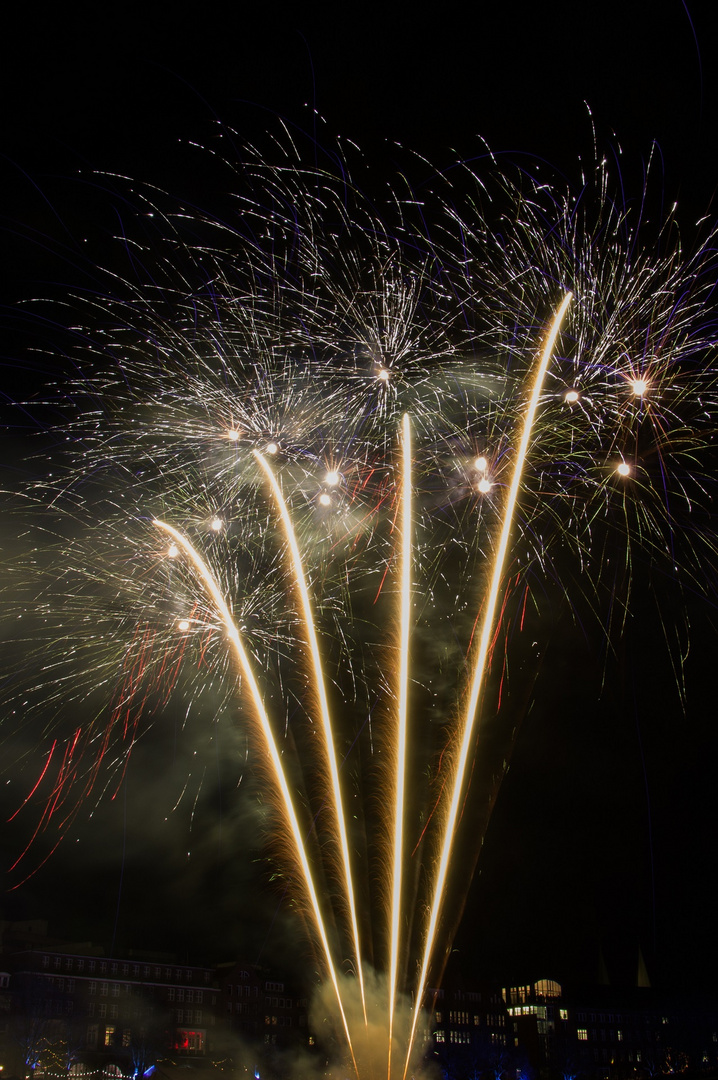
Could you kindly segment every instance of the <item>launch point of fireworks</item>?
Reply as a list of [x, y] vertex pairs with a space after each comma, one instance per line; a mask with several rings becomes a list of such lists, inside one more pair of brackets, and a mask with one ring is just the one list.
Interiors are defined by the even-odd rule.
[[[649, 242], [640, 209], [613, 201], [605, 162], [575, 191], [501, 171], [489, 157], [483, 176], [460, 165], [460, 185], [439, 177], [418, 191], [390, 190], [381, 216], [343, 169], [305, 167], [293, 144], [277, 168], [251, 156], [237, 168], [236, 218], [220, 222], [171, 205], [153, 189], [138, 193], [137, 239], [123, 241], [130, 267], [107, 288], [73, 299], [73, 347], [80, 375], [61, 383], [53, 405], [66, 409], [66, 453], [15, 497], [26, 523], [12, 591], [26, 659], [4, 722], [10, 748], [19, 716], [41, 709], [50, 746], [18, 802], [18, 816], [40, 807], [34, 834], [69, 831], [81, 807], [121, 784], [133, 749], [154, 714], [180, 699], [254, 732], [250, 765], [270, 805], [266, 838], [310, 933], [336, 1005], [337, 1027], [357, 1075], [406, 1076], [421, 1054], [420, 1025], [426, 986], [439, 978], [452, 930], [452, 854], [470, 804], [470, 775], [486, 750], [480, 736], [487, 714], [514, 739], [506, 692], [509, 643], [530, 621], [535, 636], [547, 635], [555, 608], [569, 609], [605, 642], [621, 631], [636, 576], [645, 589], [704, 587], [716, 555], [710, 505], [716, 406], [714, 282], [718, 259], [714, 233], [686, 256], [667, 221]], [[32, 844], [16, 862], [29, 867]]]

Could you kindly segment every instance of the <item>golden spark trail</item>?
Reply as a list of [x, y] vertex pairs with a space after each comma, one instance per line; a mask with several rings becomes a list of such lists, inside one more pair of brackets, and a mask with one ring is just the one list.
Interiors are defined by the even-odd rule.
[[572, 299], [572, 292], [567, 292], [551, 323], [537, 369], [527, 408], [504, 512], [503, 521], [488, 593], [472, 682], [466, 705], [463, 730], [437, 871], [421, 970], [416, 993], [414, 1013], [404, 1069], [405, 1080], [416, 1032], [443, 896], [466, 771], [485, 674], [502, 575], [523, 468], [544, 379], [564, 315]]
[[356, 966], [365, 1024], [367, 1024], [367, 1016], [358, 924], [346, 826], [331, 720], [312, 608], [301, 555], [292, 523], [281, 489], [267, 461], [259, 451], [254, 450], [254, 455], [266, 475], [277, 503], [292, 557], [295, 579], [300, 595], [308, 643], [314, 671], [316, 692], [318, 697], [326, 755], [330, 776], [335, 820], [338, 833], [356, 958]]
[[389, 1021], [388, 1078], [391, 1076], [392, 1042], [398, 973], [402, 882], [404, 808], [405, 798], [409, 671], [409, 642], [411, 607], [411, 513], [411, 435], [409, 417], [404, 414], [402, 429], [402, 475], [401, 598], [398, 688], [396, 770], [395, 787], [391, 927], [391, 944], [389, 986]]
[[202, 583], [214, 602], [239, 661], [242, 672], [247, 681], [280, 792], [294, 842], [296, 855], [301, 867], [335, 993], [355, 1071], [359, 1074], [332, 956], [309, 863], [303, 841], [298, 819], [259, 686], [254, 675], [250, 661], [226, 601], [207, 565], [188, 539], [174, 527], [158, 519], [153, 519], [153, 524], [170, 535], [177, 546], [183, 550], [196, 570]]

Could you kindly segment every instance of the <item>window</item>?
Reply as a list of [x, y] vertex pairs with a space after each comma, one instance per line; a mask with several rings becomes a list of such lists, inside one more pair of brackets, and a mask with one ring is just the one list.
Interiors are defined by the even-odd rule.
[[188, 1003], [192, 1003], [194, 999], [193, 989], [187, 989], [186, 994], [186, 999], [185, 999]]
[[202, 1030], [183, 1030], [177, 1031], [177, 1049], [189, 1053], [203, 1053], [205, 1045], [205, 1032]]
[[199, 989], [196, 993], [195, 999], [198, 1004], [202, 1004], [203, 1002], [203, 991]]
[[579, 1028], [577, 1031], [577, 1036], [578, 1040], [583, 1041], [588, 1041], [588, 1034], [587, 1029], [583, 1028]]
[[94, 972], [96, 968], [96, 962], [93, 960], [89, 960], [88, 963], [88, 969], [90, 972]]
[[120, 994], [120, 983], [113, 983], [111, 987], [111, 993], [113, 997], [118, 997]]
[[100, 962], [100, 967], [99, 969], [101, 973], [106, 973], [107, 971], [107, 964], [104, 960]]
[[95, 981], [90, 981], [89, 984], [89, 994], [95, 994], [97, 990], [97, 982]]
[[173, 987], [169, 987], [168, 990], [168, 1000], [170, 1001], [174, 1001], [175, 999], [175, 988]]
[[107, 1025], [105, 1029], [104, 1042], [104, 1047], [109, 1047], [113, 1046], [114, 1042], [115, 1032], [116, 1028], [112, 1025]]
[[99, 1004], [99, 1014], [100, 1018], [106, 1018], [107, 1014], [107, 1005], [103, 1003]]
[[560, 1008], [559, 1013], [560, 1018], [563, 1022], [568, 1020], [568, 1010], [564, 1008]]
[[84, 960], [82, 959], [78, 959], [76, 963], [76, 969], [79, 973], [80, 972], [84, 970]]
[[122, 1047], [126, 1048], [130, 1047], [131, 1043], [131, 1029], [124, 1029], [122, 1033]]
[[184, 1001], [184, 995], [185, 993], [184, 988], [178, 988], [176, 992], [177, 996], [177, 1001], [182, 1002]]
[[620, 1029], [616, 1031], [616, 1037], [618, 1041], [623, 1041], [623, 1033]]
[[98, 1024], [90, 1024], [87, 1029], [87, 1042], [88, 1048], [97, 1049], [98, 1041]]
[[90, 1017], [94, 1017], [95, 1015], [95, 1009], [96, 1007], [94, 1002], [88, 1004], [88, 1016]]
[[125, 963], [122, 966], [122, 975], [126, 977], [127, 976], [129, 975], [129, 964]]
[[117, 962], [112, 962], [111, 967], [111, 973], [116, 975], [118, 972], [118, 966]]
[[49, 956], [45, 955], [43, 955], [42, 960], [42, 967], [45, 968], [49, 967]]
[[108, 988], [109, 984], [106, 982], [102, 982], [100, 985], [100, 994], [106, 996], [108, 993]]
[[110, 1012], [109, 1014], [111, 1019], [117, 1019], [118, 1015], [118, 1006], [112, 1005], [110, 1008]]

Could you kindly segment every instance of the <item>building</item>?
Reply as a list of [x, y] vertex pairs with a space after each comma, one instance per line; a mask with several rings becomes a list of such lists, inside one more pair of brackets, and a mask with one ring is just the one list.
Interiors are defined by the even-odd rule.
[[514, 1029], [515, 1044], [523, 1048], [534, 1071], [567, 1077], [594, 1077], [598, 1080], [618, 1080], [687, 1071], [697, 1073], [716, 1070], [718, 1066], [718, 1004], [656, 991], [646, 986], [623, 989], [605, 985], [567, 990], [554, 980], [544, 979], [531, 984], [503, 989], [503, 995]]
[[142, 1071], [161, 1055], [169, 1052], [180, 1057], [206, 1057], [211, 1051], [219, 996], [213, 968], [177, 964], [171, 957], [132, 954], [124, 958], [107, 958], [96, 953], [45, 948], [10, 953], [4, 957], [9, 983], [8, 1029], [3, 1050], [13, 1074], [41, 1076], [44, 1072], [79, 1072], [113, 1066], [122, 1074]]

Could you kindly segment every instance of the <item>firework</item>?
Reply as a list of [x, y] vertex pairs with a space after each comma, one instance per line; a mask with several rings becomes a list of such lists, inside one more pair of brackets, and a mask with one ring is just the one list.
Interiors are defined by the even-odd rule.
[[[17, 700], [41, 706], [50, 743], [22, 808], [40, 806], [36, 831], [66, 832], [82, 804], [119, 782], [149, 717], [172, 697], [232, 710], [255, 736], [255, 763], [273, 800], [272, 841], [317, 943], [356, 1073], [363, 1076], [377, 1011], [382, 1010], [388, 1075], [407, 1074], [423, 995], [450, 936], [451, 855], [478, 746], [489, 672], [499, 695], [506, 670], [491, 657], [531, 606], [544, 618], [539, 592], [553, 588], [574, 611], [589, 610], [606, 641], [621, 629], [635, 573], [670, 576], [680, 588], [702, 586], [716, 554], [707, 510], [716, 398], [712, 293], [716, 264], [713, 235], [685, 256], [669, 219], [647, 243], [641, 209], [613, 203], [604, 163], [577, 193], [500, 172], [489, 158], [484, 176], [459, 167], [453, 188], [441, 176], [417, 191], [389, 192], [381, 215], [344, 172], [307, 168], [290, 155], [276, 168], [252, 157], [238, 169], [235, 217], [221, 223], [168, 205], [155, 191], [136, 196], [154, 231], [129, 246], [133, 272], [114, 277], [110, 294], [73, 297], [79, 376], [61, 387], [67, 451], [18, 498], [28, 523], [16, 589], [33, 683]], [[348, 797], [375, 792], [362, 821], [347, 814]], [[68, 734], [67, 712], [88, 695], [93, 702]]]

